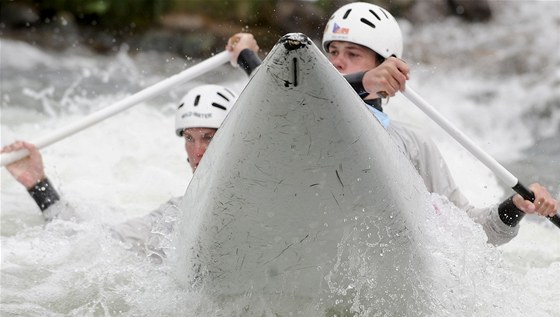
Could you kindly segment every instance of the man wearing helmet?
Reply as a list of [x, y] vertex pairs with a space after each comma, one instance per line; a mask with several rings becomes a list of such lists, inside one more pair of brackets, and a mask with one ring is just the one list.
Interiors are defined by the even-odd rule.
[[[217, 85], [202, 85], [192, 89], [182, 98], [176, 112], [175, 125], [175, 134], [185, 139], [185, 148], [190, 166], [194, 172], [198, 166], [210, 142], [237, 99], [237, 95], [227, 88]], [[44, 171], [41, 154], [34, 145], [20, 140], [1, 149], [0, 153], [5, 153], [25, 149], [29, 151], [29, 156], [6, 166], [9, 172], [26, 188], [41, 210], [46, 220], [50, 221], [54, 219], [78, 219], [77, 215], [72, 207], [62, 199], [48, 179]], [[175, 218], [176, 208], [180, 201], [178, 197], [171, 199], [154, 211], [145, 216], [132, 219], [111, 228], [115, 236], [123, 241], [128, 243], [138, 250], [147, 251], [149, 255], [164, 256], [158, 245], [150, 245], [148, 241], [154, 225], [173, 226], [170, 222], [164, 219]]]
[[[396, 19], [386, 10], [370, 3], [356, 2], [341, 7], [332, 15], [324, 29], [322, 44], [329, 60], [350, 83], [363, 99], [367, 107], [386, 129], [388, 133], [397, 145], [411, 161], [423, 179], [428, 191], [446, 196], [449, 200], [462, 209], [476, 222], [482, 225], [487, 235], [489, 243], [498, 245], [510, 241], [517, 233], [519, 229], [518, 224], [525, 213], [537, 213], [544, 216], [551, 216], [557, 213], [558, 203], [542, 185], [536, 183], [530, 185], [530, 189], [534, 192], [537, 204], [525, 200], [519, 195], [514, 195], [499, 205], [486, 208], [474, 208], [463, 195], [455, 183], [442, 156], [433, 141], [412, 128], [400, 122], [391, 121], [382, 109], [382, 98], [393, 96], [399, 91], [404, 91], [406, 82], [409, 78], [409, 66], [401, 59], [403, 50], [402, 35]], [[229, 39], [226, 49], [231, 52], [232, 64], [237, 64], [250, 75], [260, 64], [260, 60], [254, 52], [258, 46], [252, 34], [238, 33]]]
[[207, 147], [233, 105], [237, 97], [230, 89], [216, 85], [204, 85], [193, 89], [181, 100], [176, 114], [175, 127], [175, 131], [178, 136], [185, 138], [185, 147], [188, 157], [188, 161], [194, 173], [198, 166]]

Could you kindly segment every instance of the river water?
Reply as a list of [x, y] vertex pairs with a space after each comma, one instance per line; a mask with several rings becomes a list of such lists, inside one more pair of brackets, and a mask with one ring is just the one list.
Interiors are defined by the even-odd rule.
[[[5, 316], [219, 316], [243, 315], [242, 309], [218, 307], [200, 292], [184, 287], [176, 281], [172, 262], [155, 263], [112, 238], [107, 228], [132, 217], [146, 214], [171, 197], [182, 196], [191, 177], [181, 139], [174, 136], [173, 125], [176, 102], [189, 88], [202, 83], [218, 82], [240, 92], [247, 81], [243, 71], [225, 65], [199, 79], [165, 93], [42, 150], [47, 174], [68, 202], [73, 205], [84, 221], [78, 223], [58, 221], [46, 224], [35, 204], [23, 188], [3, 168], [1, 172], [1, 246], [0, 315]], [[527, 184], [539, 180], [556, 196], [560, 195], [560, 1], [494, 2], [496, 18], [488, 24], [467, 24], [455, 19], [448, 19], [421, 26], [401, 22], [405, 38], [405, 58], [413, 68], [410, 85], [453, 123]], [[126, 47], [113, 56], [98, 56], [78, 46], [62, 53], [48, 52], [23, 42], [0, 39], [1, 97], [1, 140], [3, 146], [16, 139], [35, 140], [182, 70], [197, 62], [171, 55], [148, 52], [129, 54]], [[452, 216], [456, 211], [449, 207], [441, 212], [450, 215], [441, 238], [468, 236], [463, 240], [441, 243], [456, 279], [441, 285], [451, 289], [454, 296], [442, 294], [440, 315], [485, 316], [501, 314], [512, 316], [560, 316], [560, 287], [556, 278], [560, 273], [560, 232], [548, 222], [536, 217], [525, 216], [518, 237], [502, 247], [485, 245], [480, 229], [462, 215]], [[414, 123], [433, 136], [465, 194], [476, 207], [499, 202], [510, 193], [487, 169], [402, 96], [392, 98], [384, 108], [394, 119]], [[439, 197], [432, 197], [445, 206]]]

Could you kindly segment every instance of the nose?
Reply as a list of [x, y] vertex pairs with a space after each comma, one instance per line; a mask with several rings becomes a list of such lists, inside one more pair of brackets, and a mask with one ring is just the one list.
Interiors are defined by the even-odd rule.
[[338, 55], [334, 56], [333, 55], [329, 56], [329, 59], [330, 61], [335, 67], [339, 72], [344, 73], [345, 65], [345, 63], [342, 57], [341, 57], [339, 53]]
[[198, 157], [202, 157], [204, 154], [207, 148], [207, 144], [203, 142], [196, 142], [195, 147], [195, 155]]

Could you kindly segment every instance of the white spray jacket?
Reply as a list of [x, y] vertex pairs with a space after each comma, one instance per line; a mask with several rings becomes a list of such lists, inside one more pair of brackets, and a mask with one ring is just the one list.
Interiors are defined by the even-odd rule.
[[[108, 228], [113, 237], [123, 242], [125, 248], [142, 253], [158, 261], [165, 257], [165, 250], [173, 247], [171, 244], [171, 233], [173, 232], [178, 213], [178, 206], [182, 197], [174, 197], [158, 207], [157, 209], [143, 216], [135, 217], [111, 227]], [[43, 211], [44, 216], [47, 221], [51, 221], [55, 219], [70, 221], [80, 221], [80, 217], [74, 208], [66, 200], [62, 199]]]
[[500, 218], [498, 210], [498, 204], [485, 208], [476, 208], [472, 206], [457, 186], [439, 150], [433, 141], [423, 135], [413, 127], [393, 120], [387, 128], [387, 132], [401, 150], [410, 160], [422, 178], [429, 192], [439, 194], [446, 197], [458, 207], [466, 212], [473, 221], [482, 226], [487, 236], [489, 244], [500, 245], [508, 242], [518, 234], [519, 226], [512, 227], [504, 223]]

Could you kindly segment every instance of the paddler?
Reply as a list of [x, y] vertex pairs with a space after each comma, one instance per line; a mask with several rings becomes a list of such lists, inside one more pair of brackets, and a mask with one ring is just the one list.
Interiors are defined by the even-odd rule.
[[[237, 95], [229, 89], [218, 85], [203, 85], [191, 89], [181, 100], [175, 113], [175, 128], [174, 133], [179, 137], [184, 138], [188, 162], [193, 172], [196, 170], [212, 139], [215, 134], [237, 99]], [[79, 216], [71, 205], [61, 197], [47, 177], [44, 170], [42, 156], [34, 145], [23, 141], [18, 141], [0, 149], [0, 154], [25, 149], [29, 151], [29, 156], [6, 166], [7, 170], [13, 175], [16, 180], [24, 186], [41, 210], [45, 219], [49, 221], [54, 219], [79, 220]], [[173, 224], [169, 219], [176, 219], [176, 211], [181, 197], [174, 197], [146, 216], [138, 217], [119, 224], [111, 229], [114, 236], [132, 246], [132, 248], [157, 258], [163, 257], [164, 253], [158, 245], [151, 245], [149, 241], [159, 241], [155, 239], [149, 239], [152, 233], [152, 228], [158, 226], [159, 230], [172, 230]]]
[[[383, 112], [382, 99], [394, 96], [397, 92], [405, 90], [406, 82], [410, 77], [410, 68], [402, 59], [403, 45], [402, 34], [396, 20], [386, 9], [369, 3], [357, 2], [345, 5], [335, 11], [328, 21], [323, 33], [322, 46], [329, 60], [360, 94], [368, 108], [384, 127], [393, 140], [411, 161], [422, 178], [429, 192], [441, 194], [467, 213], [475, 222], [482, 225], [490, 243], [496, 245], [505, 244], [518, 234], [520, 221], [525, 214], [536, 214], [544, 216], [552, 216], [557, 213], [559, 204], [541, 184], [533, 183], [529, 187], [535, 194], [535, 203], [525, 200], [518, 194], [511, 196], [503, 202], [486, 208], [474, 208], [458, 188], [443, 158], [434, 142], [419, 131], [403, 123], [392, 120]], [[260, 65], [261, 61], [257, 54], [258, 45], [253, 35], [248, 33], [237, 33], [229, 39], [226, 48], [231, 54], [231, 63], [240, 67], [249, 75]]]

